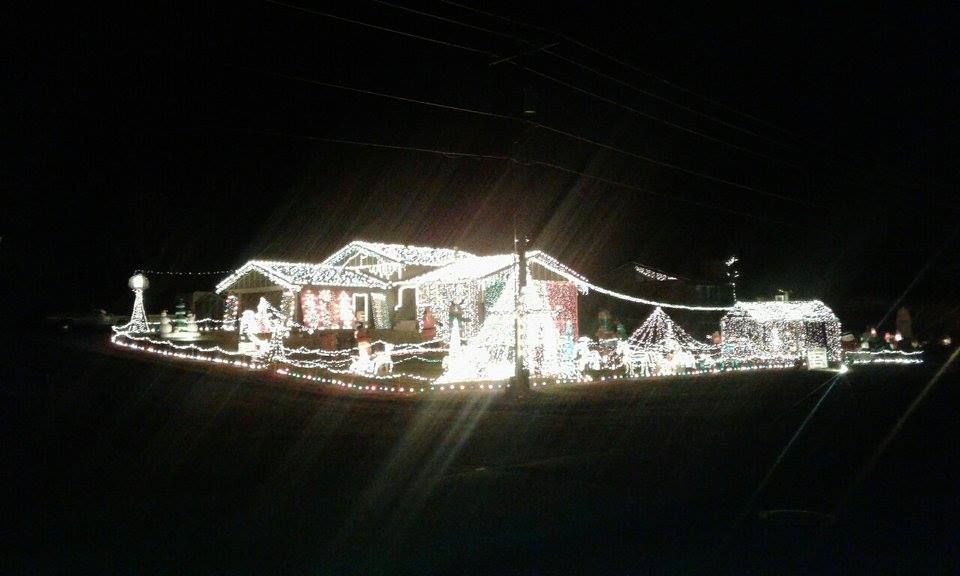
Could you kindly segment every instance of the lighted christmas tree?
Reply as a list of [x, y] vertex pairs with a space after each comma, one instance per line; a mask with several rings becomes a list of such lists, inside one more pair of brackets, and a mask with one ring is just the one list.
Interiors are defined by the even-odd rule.
[[328, 329], [334, 327], [334, 316], [331, 309], [334, 305], [332, 292], [328, 289], [322, 289], [317, 295], [318, 321], [318, 327], [321, 329]]
[[301, 302], [303, 314], [303, 324], [308, 332], [312, 332], [320, 327], [320, 307], [317, 294], [310, 290], [305, 290], [301, 296]]
[[680, 349], [690, 351], [697, 351], [709, 348], [709, 346], [698, 341], [685, 332], [680, 326], [676, 325], [673, 320], [658, 306], [644, 322], [630, 337], [628, 341], [634, 347], [646, 350], [654, 350], [662, 352]]
[[[506, 288], [501, 290], [494, 304], [487, 308], [486, 314], [478, 332], [448, 359], [447, 368], [437, 383], [471, 380], [498, 380], [510, 378], [514, 374], [515, 334], [515, 310], [514, 295], [515, 277], [511, 276], [506, 282]], [[523, 344], [524, 366], [532, 375], [552, 376], [561, 375], [561, 342], [553, 311], [548, 304], [544, 286], [534, 283], [525, 290]], [[571, 325], [569, 337], [573, 338]]]
[[187, 323], [187, 308], [184, 299], [180, 298], [176, 306], [174, 325], [175, 331], [180, 332], [185, 330]]
[[[509, 290], [500, 289], [494, 302], [487, 307], [485, 319], [477, 333], [470, 338], [461, 348], [451, 344], [451, 353], [446, 360], [444, 374], [435, 382], [440, 383], [462, 381], [494, 379], [507, 379], [513, 375], [513, 354], [515, 343], [513, 288], [515, 281], [513, 277], [508, 280]], [[456, 333], [460, 333], [458, 321]]]
[[339, 301], [339, 317], [341, 328], [353, 328], [355, 316], [350, 296], [348, 295], [346, 291], [341, 291], [338, 299]]
[[239, 316], [239, 297], [233, 293], [229, 293], [226, 298], [224, 303], [223, 324], [224, 330], [234, 330]]

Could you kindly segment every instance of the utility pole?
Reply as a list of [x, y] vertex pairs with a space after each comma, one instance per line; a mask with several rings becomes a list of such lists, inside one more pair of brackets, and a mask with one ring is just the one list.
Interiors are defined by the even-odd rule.
[[529, 391], [529, 374], [524, 365], [524, 357], [525, 301], [527, 278], [526, 247], [529, 240], [524, 236], [522, 240], [515, 234], [514, 242], [515, 250], [515, 275], [516, 279], [515, 302], [515, 366], [513, 382], [514, 388], [514, 394], [521, 394]]
[[[519, 187], [515, 190], [514, 215], [514, 254], [516, 283], [515, 298], [515, 360], [513, 384], [513, 395], [520, 396], [530, 391], [529, 370], [524, 367], [525, 353], [524, 349], [525, 335], [525, 308], [527, 277], [527, 267], [526, 252], [529, 240], [525, 232], [518, 232], [517, 225], [517, 212], [522, 205], [521, 199], [522, 193]], [[524, 126], [518, 139], [515, 144], [512, 156], [515, 162], [524, 144], [531, 134], [533, 125], [525, 119], [536, 116], [535, 93], [532, 87], [527, 87], [523, 93], [523, 103], [522, 112], [524, 120]]]
[[[511, 395], [519, 396], [529, 391], [529, 372], [524, 366], [524, 346], [525, 302], [527, 279], [527, 269], [526, 252], [529, 240], [525, 232], [518, 232], [518, 212], [522, 205], [522, 191], [517, 187], [514, 192], [513, 222], [514, 234], [514, 276], [516, 280], [514, 298], [514, 375], [511, 381]], [[523, 87], [521, 95], [521, 120], [523, 124], [522, 130], [513, 144], [511, 163], [518, 163], [522, 148], [530, 136], [535, 126], [531, 121], [537, 115], [537, 92], [531, 83]], [[518, 53], [490, 62], [491, 67], [506, 62], [512, 62], [522, 71], [524, 56], [556, 45], [556, 42], [541, 46], [532, 46], [520, 39], [519, 35], [515, 32], [514, 36], [518, 44]], [[508, 164], [507, 173], [511, 170]]]

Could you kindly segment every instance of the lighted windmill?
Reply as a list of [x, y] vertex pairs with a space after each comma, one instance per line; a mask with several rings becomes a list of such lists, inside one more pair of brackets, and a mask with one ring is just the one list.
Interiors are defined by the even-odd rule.
[[128, 285], [135, 295], [135, 299], [130, 320], [126, 326], [129, 332], [149, 332], [149, 327], [144, 309], [143, 298], [143, 293], [149, 286], [149, 281], [145, 275], [138, 273], [128, 279]]

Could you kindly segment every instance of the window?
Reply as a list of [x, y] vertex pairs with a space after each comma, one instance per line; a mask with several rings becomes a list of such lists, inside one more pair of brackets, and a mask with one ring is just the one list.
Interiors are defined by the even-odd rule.
[[356, 314], [357, 321], [367, 324], [369, 319], [369, 311], [368, 294], [354, 294], [354, 307]]

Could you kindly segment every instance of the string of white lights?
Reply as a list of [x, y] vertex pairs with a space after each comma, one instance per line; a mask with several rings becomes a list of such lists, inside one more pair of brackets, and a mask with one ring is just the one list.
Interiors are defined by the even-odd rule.
[[649, 305], [663, 308], [680, 309], [694, 311], [728, 311], [733, 310], [733, 306], [709, 306], [689, 305], [660, 302], [620, 293], [602, 287], [588, 282], [587, 286], [597, 292], [622, 300], [635, 303]]
[[844, 354], [844, 361], [849, 364], [859, 365], [866, 364], [922, 364], [924, 361], [922, 357], [923, 351], [881, 350], [874, 351], [862, 350], [849, 351]]
[[[392, 353], [395, 355], [400, 355], [421, 353], [442, 352], [448, 351], [445, 347], [429, 347], [443, 345], [443, 340], [438, 338], [429, 341], [418, 343], [394, 344], [381, 339], [371, 342], [370, 346], [384, 345], [388, 344], [392, 346]], [[296, 348], [285, 347], [284, 349], [290, 353], [306, 355], [334, 356], [357, 353], [359, 349], [358, 345], [348, 349], [330, 350], [308, 348], [304, 346], [300, 346]]]
[[165, 340], [156, 340], [147, 336], [139, 335], [134, 335], [127, 333], [118, 331], [112, 338], [115, 338], [119, 335], [127, 339], [138, 342], [147, 342], [154, 346], [166, 346], [178, 350], [194, 350], [200, 352], [215, 352], [225, 354], [231, 356], [238, 356], [247, 355], [247, 353], [232, 350], [228, 350], [220, 346], [206, 347], [202, 347], [195, 344], [178, 344]]
[[[123, 341], [123, 338], [130, 338], [126, 335], [115, 334], [111, 338], [111, 342], [119, 346], [165, 356], [234, 366], [246, 368], [252, 370], [258, 370], [264, 368], [264, 366], [251, 362], [213, 356], [205, 356], [198, 354], [189, 354], [185, 352], [164, 349], [165, 346], [171, 346], [171, 342], [163, 342], [159, 343], [159, 347], [149, 346], [133, 343]], [[211, 349], [199, 350], [203, 352], [211, 351]]]
[[[284, 357], [290, 361], [290, 363], [299, 367], [310, 367], [323, 368], [332, 367], [338, 365], [348, 365], [356, 361], [356, 356], [349, 356], [333, 359], [313, 359], [293, 358], [291, 354]], [[412, 361], [418, 361], [430, 364], [438, 364], [444, 361], [441, 359], [437, 359], [420, 356], [412, 356], [398, 360], [391, 360], [393, 366]]]
[[[462, 332], [458, 321], [452, 333], [424, 342], [394, 344], [381, 339], [338, 350], [283, 345], [292, 328], [310, 334], [315, 331], [293, 320], [295, 286], [322, 277], [354, 273], [343, 267], [260, 261], [249, 262], [290, 285], [277, 309], [262, 297], [257, 312], [271, 319], [254, 330], [248, 321], [237, 350], [153, 338], [161, 322], [144, 322], [113, 327], [112, 343], [132, 349], [174, 358], [209, 362], [258, 370], [272, 367], [279, 374], [365, 391], [415, 392], [415, 387], [397, 386], [412, 381], [430, 386], [418, 391], [500, 390], [512, 372], [509, 360], [514, 304], [521, 301], [525, 315], [524, 364], [534, 378], [533, 386], [679, 375], [713, 374], [730, 371], [793, 368], [802, 365], [806, 349], [816, 345], [827, 349], [831, 360], [840, 360], [839, 322], [833, 312], [819, 301], [737, 303], [732, 306], [705, 306], [665, 303], [624, 294], [594, 284], [540, 252], [532, 252], [529, 258], [565, 278], [570, 287], [557, 282], [533, 282], [520, 295], [501, 289], [517, 283], [509, 272], [513, 254], [485, 259], [454, 251], [448, 254], [416, 247], [370, 244], [401, 259], [419, 258], [434, 263], [444, 258], [463, 259], [476, 276], [476, 261], [490, 262], [484, 273], [494, 279], [478, 286], [475, 300], [490, 308], [479, 335], [472, 337]], [[621, 300], [658, 307], [630, 340], [593, 341], [586, 337], [573, 342], [575, 317], [563, 317], [564, 299], [590, 289]], [[721, 321], [722, 345], [699, 343], [671, 321], [660, 308], [727, 313]], [[887, 363], [921, 364], [920, 351], [853, 351], [843, 357], [845, 364]], [[397, 365], [414, 361], [443, 366], [438, 378], [394, 370]], [[190, 320], [203, 332], [227, 329], [237, 322], [235, 313], [231, 318]], [[373, 384], [355, 384], [329, 375], [347, 375]], [[177, 339], [227, 341], [222, 337], [210, 336]], [[327, 375], [291, 372], [289, 368], [323, 372]], [[261, 333], [272, 332], [268, 347]], [[249, 331], [257, 346], [243, 339]], [[451, 270], [435, 271], [447, 279]], [[382, 348], [371, 356], [373, 346]]]
[[[333, 368], [328, 366], [315, 367], [334, 374], [348, 375], [378, 382], [394, 382], [394, 385], [356, 383], [320, 375], [294, 372], [282, 367], [275, 370], [277, 374], [331, 385], [360, 392], [388, 392], [408, 394], [418, 394], [427, 392], [482, 391], [502, 390], [510, 386], [506, 383], [489, 381], [446, 383], [439, 383], [434, 379], [417, 375], [403, 373], [380, 376]], [[225, 350], [219, 346], [204, 348], [192, 344], [180, 345], [166, 341], [157, 341], [147, 337], [133, 336], [116, 329], [111, 341], [117, 346], [172, 358], [191, 360], [254, 370], [270, 368], [268, 364], [236, 359], [241, 353]], [[714, 375], [724, 373], [776, 369], [792, 369], [796, 367], [795, 358], [740, 360], [727, 358], [693, 367], [677, 366], [648, 373], [647, 377]], [[918, 356], [923, 352], [880, 351], [876, 352], [852, 352], [848, 359], [849, 364], [882, 363], [916, 364], [923, 361]], [[549, 379], [535, 379], [530, 384], [535, 387], [556, 384], [584, 384], [634, 379], [638, 375], [618, 374], [602, 374], [595, 378], [585, 374], [579, 377], [560, 377]], [[406, 379], [430, 385], [427, 387], [397, 386]], [[291, 364], [287, 358], [279, 358], [281, 362]], [[227, 355], [229, 357], [217, 357], [214, 353]], [[306, 370], [316, 368], [312, 366], [305, 366]]]
[[873, 351], [865, 350], [859, 350], [847, 352], [847, 355], [872, 355], [876, 356], [883, 355], [912, 356], [924, 354], [922, 350], [913, 351], [895, 350], [877, 350]]
[[360, 373], [349, 368], [336, 368], [330, 365], [319, 364], [315, 364], [308, 362], [300, 362], [287, 358], [280, 358], [280, 362], [297, 368], [320, 369], [336, 374], [358, 376], [368, 379], [379, 381], [394, 381], [404, 379], [408, 379], [428, 383], [433, 383], [435, 378], [426, 377], [414, 374], [406, 373], [393, 373], [384, 375], [380, 375], [368, 373]]
[[184, 276], [198, 276], [231, 274], [233, 270], [200, 271], [171, 271], [155, 270], [139, 268], [134, 273], [139, 273], [157, 275]]
[[[384, 392], [406, 394], [421, 394], [429, 392], [488, 391], [504, 390], [511, 386], [506, 383], [481, 382], [432, 385], [428, 387], [402, 386], [387, 386], [380, 384], [366, 384], [353, 382], [312, 374], [293, 372], [286, 368], [276, 368], [276, 374], [325, 384], [359, 392]], [[212, 356], [205, 356], [125, 342], [121, 339], [130, 337], [122, 333], [117, 333], [110, 339], [114, 344], [125, 348], [173, 358], [205, 362], [251, 370], [265, 370], [266, 365]], [[595, 380], [588, 376], [584, 378], [559, 378], [551, 380], [540, 379], [530, 382], [533, 387], [544, 387], [551, 384], [584, 384], [622, 380], [628, 377], [620, 375], [602, 376]], [[765, 366], [745, 366], [678, 372], [678, 375], [709, 374], [718, 374], [723, 372], [756, 370], [762, 368], [791, 368], [789, 364], [777, 365], [770, 364]], [[429, 378], [419, 378], [422, 383], [430, 382]], [[161, 342], [162, 345], [171, 345], [171, 342]], [[657, 374], [663, 376], [669, 374]]]

